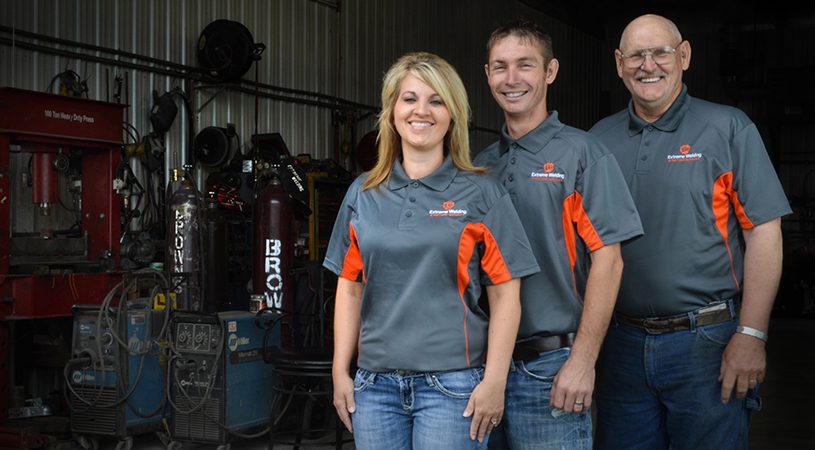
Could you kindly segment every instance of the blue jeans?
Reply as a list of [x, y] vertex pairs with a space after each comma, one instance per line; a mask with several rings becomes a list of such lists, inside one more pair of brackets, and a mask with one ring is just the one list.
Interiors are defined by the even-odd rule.
[[718, 450], [747, 449], [747, 437], [751, 410], [760, 410], [760, 399], [755, 388], [749, 391], [745, 399], [732, 398], [727, 404], [722, 404], [720, 398], [721, 385], [718, 380], [723, 351], [735, 331], [737, 319], [681, 331], [656, 334], [612, 320], [599, 360], [596, 399], [597, 417], [595, 443], [597, 449], [663, 449], [684, 450], [714, 449]]
[[356, 411], [352, 415], [355, 445], [357, 450], [431, 450], [486, 449], [486, 437], [483, 444], [469, 438], [471, 418], [462, 416], [472, 392], [483, 378], [483, 368], [444, 372], [421, 373], [406, 371], [372, 372], [359, 368], [354, 379]]
[[590, 449], [592, 445], [592, 428], [590, 411], [579, 413], [566, 413], [550, 406], [549, 401], [554, 378], [570, 354], [571, 348], [561, 348], [540, 354], [538, 358], [528, 361], [513, 361], [507, 383], [505, 410], [501, 424], [491, 434], [489, 444], [490, 450], [509, 449], [515, 450], [538, 449]]

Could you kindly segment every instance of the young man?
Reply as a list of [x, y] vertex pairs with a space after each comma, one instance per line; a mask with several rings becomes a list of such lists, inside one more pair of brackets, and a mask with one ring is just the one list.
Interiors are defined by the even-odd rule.
[[[596, 139], [582, 131], [563, 125], [555, 112], [549, 113], [546, 104], [547, 89], [556, 79], [559, 63], [553, 56], [551, 38], [533, 23], [519, 22], [495, 30], [487, 43], [488, 59], [485, 70], [493, 96], [504, 112], [505, 121], [500, 140], [480, 153], [475, 160], [476, 165], [487, 166], [510, 193], [542, 272], [521, 279], [522, 318], [506, 390], [507, 400], [502, 424], [491, 435], [490, 448], [534, 449], [547, 448], [590, 448], [592, 439], [590, 409], [594, 384], [596, 359], [612, 313], [622, 271], [619, 243], [642, 234], [637, 213], [615, 160]], [[585, 280], [586, 262], [584, 256], [587, 249], [591, 254], [591, 270]]]
[[755, 126], [741, 110], [692, 98], [682, 82], [682, 73], [690, 67], [691, 47], [672, 22], [660, 16], [646, 15], [633, 20], [625, 29], [615, 56], [617, 72], [632, 95], [628, 108], [601, 121], [590, 130], [614, 153], [626, 178], [644, 225], [645, 237], [622, 246], [627, 268], [623, 277], [613, 325], [609, 329], [598, 366], [598, 417], [596, 443], [600, 449], [638, 448], [649, 449], [746, 449], [750, 412], [760, 405], [756, 390], [764, 375], [768, 322], [780, 276], [782, 255], [780, 217], [792, 212]]

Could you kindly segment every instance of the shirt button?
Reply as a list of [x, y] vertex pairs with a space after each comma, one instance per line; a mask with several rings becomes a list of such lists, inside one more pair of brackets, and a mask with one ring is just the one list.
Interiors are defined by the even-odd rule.
[[411, 202], [415, 202], [416, 200], [416, 198], [414, 197], [409, 197], [409, 201]]
[[514, 181], [514, 177], [513, 175], [509, 175], [508, 177], [508, 181], [510, 182]]
[[648, 157], [647, 155], [643, 155], [639, 158], [643, 161], [645, 161], [649, 158]]
[[513, 143], [511, 144], [512, 148], [518, 148], [518, 144], [517, 143]]
[[415, 181], [411, 183], [411, 185], [412, 187], [417, 188], [419, 187], [419, 183]]
[[510, 164], [515, 164], [516, 162], [516, 158], [514, 157], [513, 156], [510, 160]]
[[646, 127], [646, 130], [650, 132], [653, 131], [653, 127], [649, 125], [649, 126]]
[[413, 213], [412, 211], [407, 211], [405, 214], [406, 217], [412, 217]]

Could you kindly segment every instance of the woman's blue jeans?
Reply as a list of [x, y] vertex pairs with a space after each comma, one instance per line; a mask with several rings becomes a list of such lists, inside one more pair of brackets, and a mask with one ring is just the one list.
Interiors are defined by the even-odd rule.
[[356, 411], [352, 415], [355, 445], [358, 450], [431, 450], [486, 449], [487, 437], [482, 444], [469, 438], [471, 418], [462, 416], [471, 394], [483, 377], [483, 368], [456, 371], [419, 373], [410, 371], [372, 372], [359, 368], [354, 379]]

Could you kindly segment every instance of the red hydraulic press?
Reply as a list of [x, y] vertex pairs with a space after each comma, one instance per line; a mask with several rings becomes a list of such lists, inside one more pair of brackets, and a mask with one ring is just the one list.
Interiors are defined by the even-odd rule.
[[70, 317], [73, 304], [98, 304], [121, 278], [119, 263], [119, 244], [122, 231], [120, 198], [114, 192], [114, 180], [121, 158], [123, 115], [124, 105], [10, 88], [0, 88], [0, 421], [6, 417], [9, 383], [7, 360], [9, 353], [9, 320]]

